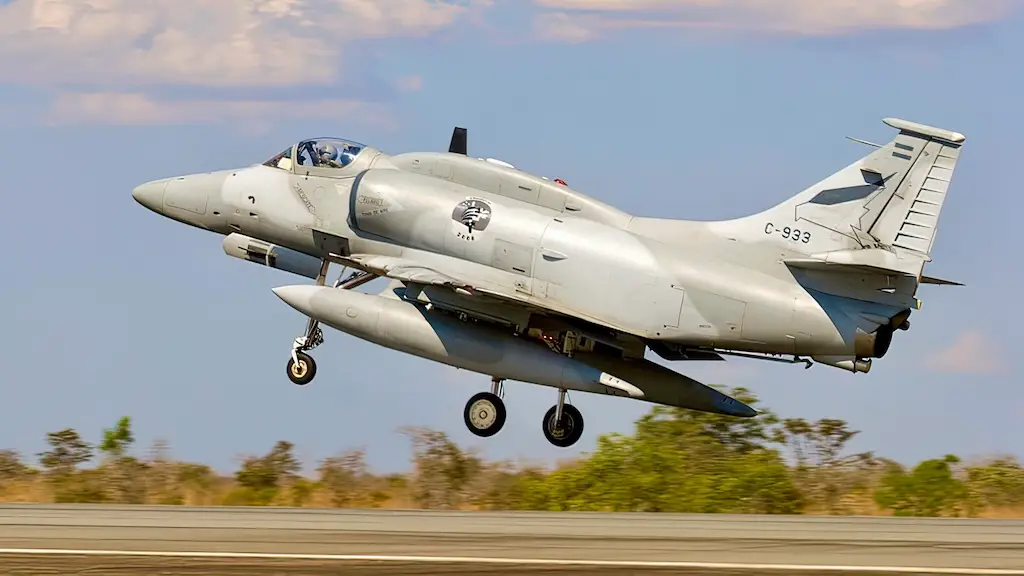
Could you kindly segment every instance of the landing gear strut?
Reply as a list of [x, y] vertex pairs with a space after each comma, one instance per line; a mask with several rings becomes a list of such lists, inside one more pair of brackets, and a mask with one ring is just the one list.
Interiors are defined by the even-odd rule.
[[[500, 397], [502, 393], [502, 379], [492, 378], [492, 391], [475, 394], [467, 403], [464, 410], [464, 420], [467, 427], [474, 434], [481, 437], [489, 437], [498, 433], [505, 423], [506, 417], [506, 409]], [[557, 404], [549, 409], [544, 416], [542, 427], [546, 439], [555, 446], [565, 448], [572, 446], [581, 439], [584, 428], [584, 420], [580, 410], [566, 403], [567, 389], [559, 389]], [[563, 354], [571, 358], [578, 349], [587, 350], [591, 348], [581, 347], [579, 336], [573, 332], [566, 332], [558, 338], [540, 337], [555, 353]]]
[[[292, 383], [303, 386], [312, 381], [316, 373], [316, 364], [314, 360], [307, 352], [317, 347], [323, 343], [323, 334], [318, 321], [309, 318], [307, 324], [305, 335], [294, 340], [289, 360], [287, 364], [287, 374]], [[375, 275], [360, 271], [355, 271], [344, 280], [339, 279], [333, 287], [340, 289], [353, 289], [374, 279]], [[328, 259], [323, 259], [316, 281], [316, 286], [324, 286], [330, 263]]]
[[543, 431], [545, 436], [550, 443], [558, 447], [565, 448], [572, 446], [582, 437], [584, 422], [581, 412], [573, 406], [565, 403], [566, 389], [560, 389], [557, 404], [549, 409], [543, 419]]
[[503, 390], [503, 380], [498, 378], [492, 378], [492, 387], [490, 392], [480, 392], [469, 399], [464, 410], [464, 421], [468, 429], [474, 434], [481, 437], [490, 437], [498, 433], [505, 424], [507, 413], [501, 397]]

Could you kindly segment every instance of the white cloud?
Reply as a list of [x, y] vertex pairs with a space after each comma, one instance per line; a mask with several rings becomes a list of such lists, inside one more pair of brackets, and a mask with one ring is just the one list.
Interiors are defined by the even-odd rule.
[[[948, 29], [987, 22], [1003, 17], [1021, 5], [1014, 0], [534, 0], [535, 5], [555, 11], [540, 14], [535, 24], [538, 33], [547, 38], [565, 40], [593, 37], [610, 28], [633, 27], [707, 27], [819, 36], [847, 34], [867, 29], [910, 29], [931, 30]], [[574, 18], [578, 29], [567, 35], [558, 23], [567, 23]]]
[[359, 39], [428, 34], [453, 25], [460, 16], [483, 2], [415, 0], [136, 0], [16, 0], [0, 6], [0, 80], [12, 83], [81, 83], [93, 85], [167, 83], [221, 86], [244, 85], [289, 85], [305, 83], [329, 83], [338, 79], [346, 61], [360, 57], [350, 44]]
[[592, 40], [598, 36], [603, 24], [601, 19], [592, 15], [577, 15], [560, 12], [552, 12], [539, 15], [534, 22], [535, 31], [540, 37], [552, 40], [573, 43], [580, 43]]
[[383, 106], [365, 102], [341, 100], [308, 101], [299, 106], [285, 106], [275, 101], [159, 100], [140, 93], [119, 93], [96, 92], [92, 93], [64, 93], [57, 96], [45, 120], [49, 124], [95, 123], [125, 125], [178, 124], [242, 124], [252, 131], [267, 127], [270, 122], [279, 119], [282, 108], [288, 108], [286, 118], [322, 118], [326, 109], [340, 117], [353, 118], [369, 127], [381, 129], [394, 129], [394, 120]]
[[980, 331], [968, 331], [961, 335], [948, 347], [939, 351], [929, 358], [927, 362], [928, 366], [935, 371], [959, 373], [997, 373], [1001, 368], [999, 360], [994, 350], [994, 346]]

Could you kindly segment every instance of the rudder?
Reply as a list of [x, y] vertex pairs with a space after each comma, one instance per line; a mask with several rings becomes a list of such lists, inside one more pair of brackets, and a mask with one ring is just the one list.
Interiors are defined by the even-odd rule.
[[[946, 130], [897, 119], [884, 119], [887, 124], [901, 131], [893, 144], [896, 149], [891, 153], [893, 157], [912, 164], [908, 174], [866, 232], [884, 246], [888, 246], [914, 252], [928, 259], [935, 241], [940, 216], [965, 137], [961, 134]], [[910, 147], [918, 148], [914, 150], [904, 150]]]

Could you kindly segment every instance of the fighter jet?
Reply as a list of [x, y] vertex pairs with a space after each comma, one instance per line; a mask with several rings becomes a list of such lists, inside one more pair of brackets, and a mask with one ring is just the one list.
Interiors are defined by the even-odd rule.
[[[573, 446], [583, 434], [584, 416], [566, 400], [568, 391], [604, 394], [737, 417], [753, 417], [757, 412], [741, 402], [647, 358], [648, 348], [667, 362], [722, 361], [729, 355], [811, 365], [817, 363], [860, 374], [889, 351], [895, 332], [909, 329], [909, 316], [922, 306], [915, 294], [921, 284], [961, 284], [925, 276], [941, 212], [965, 137], [956, 132], [890, 117], [883, 122], [898, 132], [886, 145], [873, 144], [870, 153], [768, 210], [727, 221], [698, 221], [632, 215], [574, 189], [563, 181], [532, 174], [500, 160], [468, 156], [466, 129], [455, 128], [448, 150], [393, 154], [344, 138], [313, 138], [296, 143], [258, 165], [154, 180], [135, 187], [132, 197], [149, 210], [187, 225], [222, 235], [226, 254], [316, 281], [278, 287], [273, 293], [307, 318], [306, 332], [294, 341], [286, 366], [291, 382], [306, 386], [317, 373], [311, 351], [323, 342], [322, 324], [381, 346], [490, 377], [492, 386], [469, 399], [462, 414], [469, 430], [482, 438], [496, 434], [505, 425], [504, 381], [511, 380], [556, 388], [559, 398], [541, 419], [546, 440], [559, 447]], [[389, 281], [380, 293], [353, 290], [378, 277]], [[326, 281], [332, 263], [352, 272], [348, 277]]]

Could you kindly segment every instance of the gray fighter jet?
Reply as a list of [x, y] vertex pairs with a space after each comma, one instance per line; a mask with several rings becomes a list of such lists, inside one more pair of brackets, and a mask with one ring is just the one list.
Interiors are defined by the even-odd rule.
[[[465, 129], [455, 128], [448, 152], [415, 152], [392, 155], [350, 140], [323, 137], [301, 141], [257, 166], [155, 180], [136, 187], [132, 196], [144, 206], [168, 218], [225, 236], [222, 246], [228, 255], [314, 279], [316, 283], [275, 287], [276, 296], [308, 318], [305, 334], [295, 340], [287, 365], [287, 376], [297, 385], [309, 384], [317, 370], [309, 351], [323, 343], [322, 324], [385, 347], [491, 377], [491, 388], [470, 398], [463, 413], [467, 428], [482, 438], [496, 434], [504, 425], [503, 381], [514, 380], [557, 388], [559, 401], [543, 415], [543, 433], [552, 444], [566, 448], [581, 439], [584, 418], [565, 398], [569, 390], [629, 397], [648, 402], [741, 417], [756, 416], [754, 410], [731, 397], [645, 358], [647, 348], [668, 361], [722, 361], [725, 354], [810, 365], [818, 363], [857, 373], [869, 371], [873, 359], [885, 357], [896, 330], [907, 330], [920, 284], [958, 284], [922, 275], [933, 248], [940, 214], [965, 136], [955, 132], [889, 117], [883, 121], [898, 132], [888, 144], [878, 146], [862, 158], [768, 210], [734, 220], [702, 222], [631, 215], [571, 188], [564, 182], [530, 174], [502, 161], [468, 156]], [[380, 276], [391, 280], [379, 295], [351, 290]], [[331, 263], [352, 271], [348, 277], [327, 283]]]

